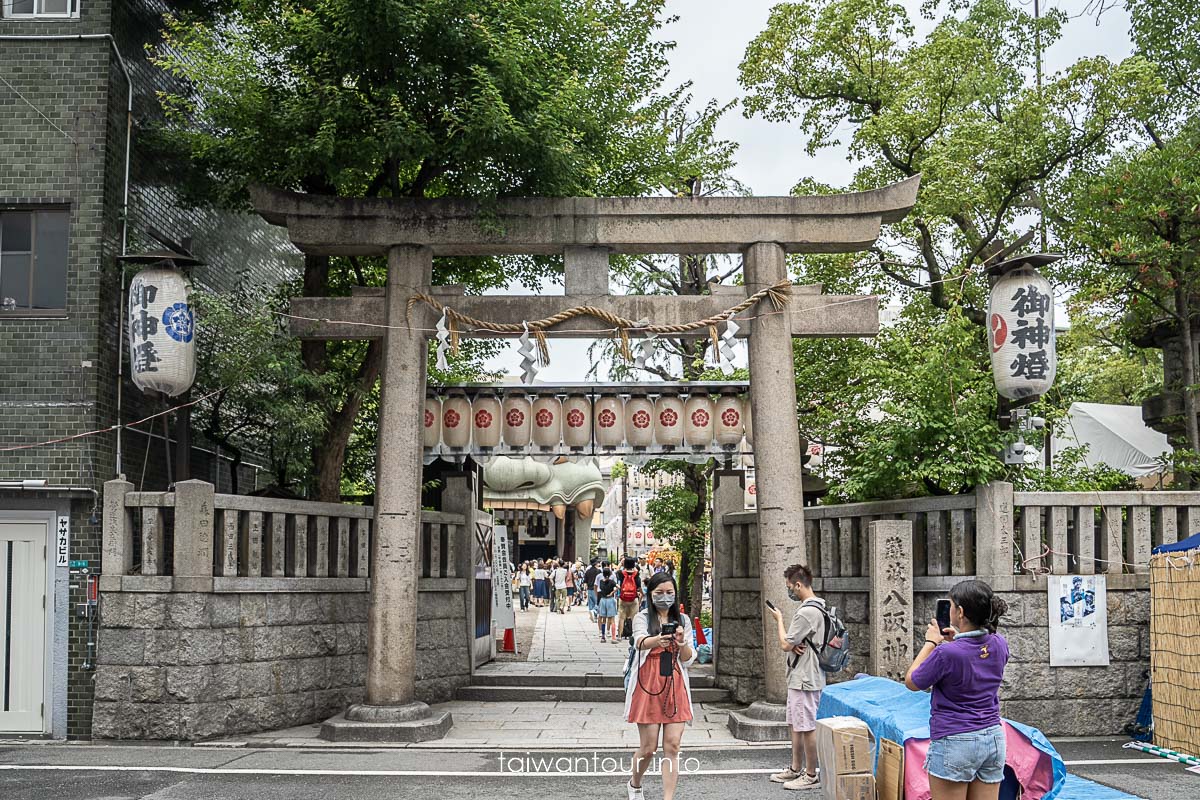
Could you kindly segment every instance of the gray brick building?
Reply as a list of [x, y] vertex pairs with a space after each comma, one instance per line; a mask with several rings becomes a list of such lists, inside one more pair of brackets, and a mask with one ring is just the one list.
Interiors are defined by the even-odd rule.
[[[139, 137], [158, 116], [156, 91], [167, 86], [167, 77], [146, 61], [146, 44], [155, 44], [166, 3], [149, 0], [0, 0], [0, 731], [83, 739], [90, 734], [93, 684], [89, 621], [76, 612], [86, 598], [86, 578], [57, 564], [57, 529], [69, 527], [69, 561], [85, 560], [93, 574], [101, 569], [98, 496], [103, 482], [117, 475], [117, 398], [121, 289], [124, 277], [117, 260], [124, 245], [131, 254], [157, 245], [148, 234], [152, 229], [175, 241], [190, 240], [193, 252], [206, 263], [190, 276], [198, 289], [230, 287], [242, 274], [257, 282], [278, 282], [297, 266], [289, 245], [256, 217], [181, 209], [167, 173], [148, 157]], [[121, 470], [136, 487], [161, 491], [170, 479], [167, 454], [175, 432], [157, 424], [123, 430]], [[209, 444], [193, 441], [191, 475], [227, 488], [229, 463]], [[125, 377], [120, 420], [127, 423], [166, 408], [162, 399], [144, 397]], [[244, 491], [257, 485], [253, 458], [240, 476]]]

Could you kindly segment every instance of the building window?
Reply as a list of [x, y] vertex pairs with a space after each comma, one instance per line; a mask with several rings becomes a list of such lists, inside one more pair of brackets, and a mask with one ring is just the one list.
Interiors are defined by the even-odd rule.
[[0, 315], [36, 311], [65, 309], [68, 248], [69, 211], [63, 210], [39, 210], [0, 211]]
[[79, 18], [79, 0], [2, 0], [5, 18]]

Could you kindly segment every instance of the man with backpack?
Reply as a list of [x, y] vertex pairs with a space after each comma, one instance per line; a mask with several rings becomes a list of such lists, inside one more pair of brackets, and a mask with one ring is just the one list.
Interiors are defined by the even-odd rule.
[[616, 627], [617, 635], [614, 642], [626, 636], [625, 627], [627, 619], [630, 625], [639, 611], [640, 605], [643, 595], [640, 572], [637, 568], [637, 559], [628, 556], [624, 559], [623, 567], [615, 573], [614, 578], [618, 587], [618, 609]]
[[771, 781], [783, 784], [785, 789], [813, 789], [820, 788], [815, 727], [817, 710], [822, 692], [826, 685], [825, 671], [840, 671], [845, 662], [843, 651], [847, 642], [844, 628], [834, 614], [827, 613], [824, 600], [815, 596], [812, 587], [812, 573], [807, 566], [796, 564], [787, 568], [784, 573], [790, 598], [800, 603], [786, 628], [781, 610], [773, 607], [768, 609], [774, 617], [779, 645], [787, 660], [787, 693], [786, 720], [791, 731], [792, 753], [790, 767], [770, 776]]

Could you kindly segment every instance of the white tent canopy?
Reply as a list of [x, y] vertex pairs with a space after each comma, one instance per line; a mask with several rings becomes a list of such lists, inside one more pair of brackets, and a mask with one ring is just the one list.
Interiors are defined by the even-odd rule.
[[1155, 460], [1163, 454], [1173, 452], [1165, 435], [1148, 427], [1143, 423], [1140, 406], [1085, 403], [1074, 403], [1070, 406], [1064, 431], [1052, 439], [1052, 452], [1055, 458], [1065, 449], [1081, 445], [1087, 445], [1084, 461], [1089, 466], [1105, 464], [1136, 478], [1158, 473], [1162, 470]]

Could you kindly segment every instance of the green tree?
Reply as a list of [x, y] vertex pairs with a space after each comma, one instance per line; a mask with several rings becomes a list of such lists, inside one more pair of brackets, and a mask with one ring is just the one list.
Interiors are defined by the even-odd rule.
[[1097, 175], [1079, 175], [1072, 186], [1070, 209], [1072, 243], [1078, 255], [1063, 271], [1080, 285], [1079, 301], [1094, 313], [1118, 316], [1128, 337], [1133, 338], [1153, 327], [1165, 325], [1176, 331], [1188, 356], [1181, 359], [1181, 380], [1165, 389], [1182, 396], [1183, 423], [1188, 451], [1200, 454], [1200, 434], [1196, 414], [1197, 359], [1194, 326], [1200, 310], [1200, 175], [1200, 117], [1186, 121], [1175, 134], [1116, 155]]
[[[164, 147], [187, 156], [190, 200], [245, 208], [248, 184], [259, 183], [313, 193], [388, 197], [645, 194], [679, 174], [663, 121], [687, 89], [663, 89], [670, 43], [661, 39], [663, 0], [427, 0], [363, 3], [346, 0], [226, 0], [204, 5], [209, 16], [167, 19], [164, 44], [155, 51], [156, 63], [180, 81], [181, 88], [161, 97], [168, 121], [160, 136]], [[369, 344], [305, 342], [302, 347], [304, 366], [317, 375], [337, 375], [337, 388], [321, 398], [327, 425], [313, 449], [314, 493], [320, 499], [337, 500], [344, 456], [358, 417], [378, 378], [383, 348], [377, 339]], [[495, 287], [515, 275], [530, 283], [560, 267], [549, 259], [454, 259], [435, 264], [436, 281]], [[382, 282], [381, 265], [306, 254], [301, 292], [307, 297], [343, 293], [352, 285]]]
[[[872, 292], [904, 309], [895, 325], [884, 329], [875, 343], [797, 341], [800, 426], [810, 439], [839, 446], [829, 464], [834, 496], [861, 498], [958, 491], [1005, 473], [997, 454], [1004, 442], [995, 421], [999, 401], [990, 380], [986, 336], [987, 266], [1026, 248], [1036, 235], [1044, 201], [1072, 171], [1091, 168], [1122, 140], [1151, 106], [1158, 86], [1152, 67], [1141, 57], [1114, 64], [1102, 58], [1084, 58], [1039, 83], [1035, 78], [1036, 39], [1048, 46], [1059, 38], [1064, 15], [1054, 10], [1038, 20], [1007, 0], [923, 4], [923, 11], [935, 24], [921, 36], [902, 5], [884, 0], [804, 0], [776, 5], [765, 30], [750, 43], [741, 67], [745, 113], [799, 125], [812, 154], [846, 140], [850, 156], [861, 164], [848, 188], [865, 189], [921, 174], [921, 193], [906, 220], [886, 228], [877, 246], [866, 254], [794, 258], [793, 272], [802, 282], [825, 283], [827, 291]], [[824, 193], [832, 189], [800, 180], [795, 194]]]
[[270, 461], [273, 482], [282, 489], [302, 488], [311, 446], [323, 434], [324, 416], [308, 400], [309, 395], [326, 390], [330, 378], [304, 370], [298, 341], [285, 333], [275, 312], [286, 305], [290, 284], [271, 290], [241, 282], [226, 293], [197, 291], [192, 295], [197, 311], [197, 372], [193, 395], [210, 398], [197, 405], [193, 424], [205, 437], [231, 455], [231, 490], [238, 493], [238, 470], [246, 449], [261, 447]]

